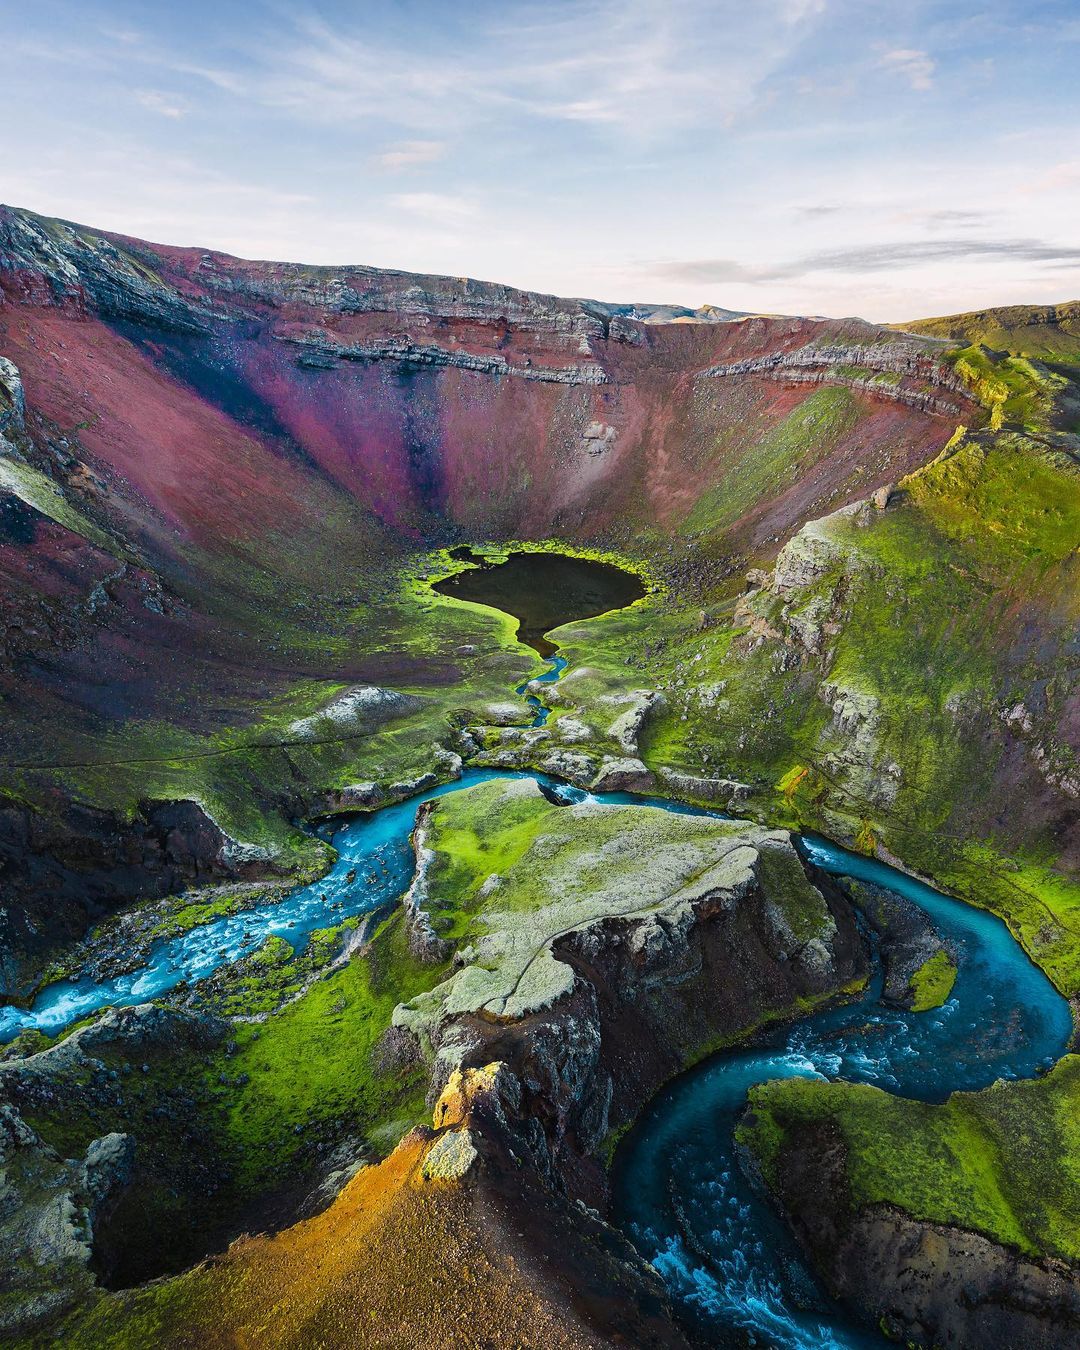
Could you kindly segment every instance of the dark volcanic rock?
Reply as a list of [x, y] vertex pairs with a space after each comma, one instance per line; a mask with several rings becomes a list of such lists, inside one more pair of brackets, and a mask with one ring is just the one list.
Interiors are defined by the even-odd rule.
[[41, 960], [82, 936], [88, 924], [110, 912], [119, 902], [171, 893], [192, 882], [272, 875], [278, 870], [265, 850], [230, 839], [196, 801], [144, 802], [134, 821], [126, 822], [112, 813], [85, 806], [71, 806], [63, 819], [19, 805], [0, 806], [0, 867], [10, 894], [20, 894], [23, 903], [0, 914], [0, 997], [27, 993], [34, 980], [26, 958]]
[[846, 1200], [844, 1145], [828, 1125], [803, 1129], [795, 1146], [784, 1147], [777, 1166], [777, 1190], [798, 1236], [834, 1295], [849, 1301], [900, 1341], [927, 1347], [967, 1348], [1056, 1350], [1080, 1346], [1080, 1272], [1060, 1260], [1033, 1260], [975, 1233], [918, 1220], [882, 1205], [854, 1210]]
[[885, 979], [883, 995], [887, 1001], [909, 1009], [913, 998], [911, 979], [926, 962], [945, 946], [926, 912], [896, 892], [865, 882], [846, 878], [842, 885], [869, 920], [880, 936]]
[[[90, 1293], [99, 1278], [108, 1282], [117, 1274], [139, 1277], [145, 1261], [156, 1258], [139, 1244], [147, 1197], [171, 1191], [173, 1212], [182, 1214], [186, 1203], [197, 1206], [219, 1182], [205, 1144], [195, 1151], [197, 1125], [189, 1104], [169, 1090], [171, 1081], [155, 1089], [158, 1100], [170, 1102], [123, 1132], [112, 1130], [90, 1139], [76, 1157], [64, 1157], [42, 1137], [59, 1127], [64, 1132], [121, 1114], [118, 1065], [138, 1066], [141, 1094], [156, 1071], [185, 1055], [208, 1053], [222, 1041], [228, 1025], [214, 1017], [145, 1006], [111, 1011], [50, 1049], [0, 1065], [0, 1236], [5, 1268], [0, 1280], [0, 1332], [26, 1332]], [[171, 1235], [181, 1254], [191, 1234]]]

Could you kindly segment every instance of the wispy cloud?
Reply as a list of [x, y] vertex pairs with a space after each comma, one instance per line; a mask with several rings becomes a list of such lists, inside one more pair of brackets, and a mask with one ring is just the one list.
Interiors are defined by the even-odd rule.
[[290, 34], [248, 52], [253, 68], [245, 73], [176, 62], [173, 70], [199, 75], [254, 102], [285, 110], [304, 120], [337, 123], [381, 119], [406, 127], [471, 126], [479, 120], [518, 115], [618, 129], [645, 140], [681, 126], [726, 123], [752, 105], [762, 87], [826, 11], [825, 0], [760, 0], [751, 8], [731, 0], [685, 0], [675, 7], [662, 0], [557, 0], [540, 10], [515, 9], [509, 17], [466, 25], [448, 24], [437, 45], [425, 45], [423, 31], [410, 33], [407, 40], [360, 22], [327, 22], [310, 11], [295, 14]]
[[649, 264], [648, 271], [677, 281], [704, 284], [740, 282], [768, 282], [800, 279], [810, 274], [822, 272], [865, 274], [920, 265], [994, 259], [1060, 267], [1080, 265], [1080, 247], [1054, 244], [1032, 239], [975, 240], [971, 239], [944, 239], [875, 244], [815, 252], [782, 263], [757, 265], [730, 259], [703, 259]]
[[199, 23], [180, 24], [167, 8], [117, 0], [40, 0], [33, 6], [0, 5], [0, 40], [9, 102], [26, 112], [5, 148], [2, 195], [37, 209], [162, 241], [203, 244], [250, 256], [381, 265], [506, 280], [544, 291], [791, 311], [865, 313], [873, 318], [966, 309], [1007, 299], [1050, 300], [1076, 291], [1080, 160], [1045, 131], [1080, 121], [1070, 0], [1029, 0], [1019, 23], [1014, 0], [991, 0], [961, 14], [950, 0], [924, 0], [887, 10], [854, 0], [484, 0], [461, 6], [426, 0], [363, 5], [353, 0], [240, 0], [199, 9]]
[[389, 146], [374, 156], [374, 162], [381, 168], [391, 171], [400, 171], [431, 164], [443, 158], [446, 152], [446, 143], [438, 140], [405, 140]]
[[994, 213], [989, 211], [960, 208], [954, 209], [944, 208], [912, 213], [914, 217], [930, 229], [947, 228], [972, 228], [985, 225]]
[[814, 220], [825, 218], [843, 212], [846, 208], [838, 203], [810, 203], [794, 207], [795, 214], [803, 219]]
[[925, 50], [903, 48], [886, 52], [880, 59], [880, 66], [905, 78], [913, 90], [922, 91], [931, 89], [936, 68], [936, 62]]
[[431, 192], [414, 192], [391, 195], [388, 199], [389, 205], [398, 210], [422, 219], [448, 225], [461, 225], [473, 220], [479, 215], [479, 207], [475, 202], [461, 196]]
[[188, 107], [185, 101], [174, 96], [155, 90], [139, 90], [134, 93], [135, 101], [146, 110], [171, 119], [179, 119], [186, 115]]
[[1058, 192], [1080, 186], [1080, 158], [1055, 164], [1036, 177], [1024, 182], [1019, 190], [1026, 195]]

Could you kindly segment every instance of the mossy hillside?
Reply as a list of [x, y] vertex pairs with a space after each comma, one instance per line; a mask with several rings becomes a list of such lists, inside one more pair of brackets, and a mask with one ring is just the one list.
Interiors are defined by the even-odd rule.
[[[910, 477], [886, 511], [833, 516], [804, 532], [809, 551], [807, 578], [783, 597], [766, 587], [743, 601], [721, 588], [700, 612], [651, 599], [634, 612], [576, 624], [557, 635], [573, 666], [551, 701], [601, 731], [603, 702], [626, 681], [664, 694], [640, 737], [643, 757], [662, 776], [664, 769], [739, 779], [751, 790], [740, 811], [785, 824], [809, 826], [872, 848], [880, 844], [958, 894], [998, 911], [1065, 993], [1080, 989], [1080, 886], [1054, 865], [1062, 844], [1044, 814], [1015, 811], [1018, 780], [1033, 800], [1045, 790], [1036, 747], [1053, 773], [1075, 773], [1075, 755], [1057, 729], [1065, 720], [1069, 681], [1062, 679], [1080, 597], [1080, 476], [1067, 458], [1013, 432], [956, 441], [941, 461]], [[1017, 730], [1005, 717], [1023, 700], [1031, 711], [1030, 758], [1019, 764], [1009, 745]], [[1018, 639], [1017, 616], [1022, 612], [1029, 637]]]
[[[538, 656], [515, 641], [513, 620], [492, 610], [455, 604], [431, 593], [424, 583], [425, 563], [418, 559], [397, 583], [397, 600], [376, 616], [368, 606], [354, 612], [322, 653], [302, 652], [306, 664], [319, 659], [332, 669], [358, 650], [371, 652], [381, 639], [385, 646], [379, 661], [391, 661], [414, 674], [390, 686], [420, 703], [389, 720], [359, 716], [354, 723], [317, 722], [318, 714], [358, 680], [304, 678], [242, 709], [223, 694], [219, 730], [200, 735], [184, 724], [182, 695], [176, 722], [131, 722], [110, 730], [73, 728], [66, 733], [65, 760], [59, 767], [26, 766], [11, 771], [12, 787], [29, 804], [47, 808], [58, 775], [76, 798], [131, 819], [144, 801], [190, 799], [198, 801], [230, 837], [265, 848], [275, 869], [302, 880], [317, 876], [327, 865], [326, 845], [294, 825], [294, 818], [320, 810], [320, 803], [354, 782], [403, 783], [429, 772], [456, 742], [456, 728], [469, 720], [481, 721], [486, 704], [506, 700], [507, 690], [543, 668]], [[297, 636], [295, 649], [282, 637], [283, 663], [314, 636], [309, 632]], [[314, 731], [296, 732], [295, 723], [316, 718]]]
[[756, 1156], [768, 1181], [776, 1184], [782, 1153], [810, 1126], [829, 1125], [839, 1131], [847, 1148], [848, 1203], [856, 1207], [879, 1204], [893, 1205], [919, 1219], [971, 1229], [1031, 1255], [1049, 1254], [1080, 1261], [1080, 1057], [1069, 1055], [1045, 1078], [998, 1084], [978, 1093], [956, 1093], [940, 1106], [900, 1098], [869, 1086], [798, 1079], [778, 1080], [751, 1089], [749, 1114], [739, 1129], [739, 1138]]
[[731, 466], [715, 486], [705, 491], [681, 523], [680, 531], [692, 533], [705, 532], [711, 534], [726, 530], [760, 501], [770, 499], [825, 458], [856, 426], [861, 415], [857, 399], [850, 389], [837, 385], [817, 388], [779, 423], [762, 428], [760, 436], [748, 437], [746, 427], [731, 428], [714, 448], [714, 452], [731, 459]]
[[1057, 305], [1000, 307], [985, 311], [919, 320], [891, 326], [946, 339], [966, 339], [970, 344], [1041, 360], [1080, 365], [1080, 303], [1074, 301]]
[[1056, 398], [1069, 387], [1067, 379], [1020, 356], [1004, 356], [974, 345], [950, 353], [948, 359], [979, 401], [989, 412], [989, 429], [994, 432], [1007, 423], [1032, 431], [1041, 431], [1048, 428], [1052, 420]]
[[[105, 1070], [116, 1074], [114, 1090], [103, 1094], [95, 1088], [95, 1076], [68, 1081], [52, 1106], [27, 1115], [30, 1124], [64, 1157], [80, 1157], [92, 1140], [112, 1130], [129, 1131], [138, 1139], [147, 1174], [138, 1191], [146, 1243], [161, 1244], [172, 1221], [195, 1233], [225, 1223], [249, 1202], [284, 1185], [301, 1185], [320, 1145], [346, 1138], [376, 1157], [386, 1155], [408, 1128], [426, 1119], [427, 1076], [419, 1064], [399, 1062], [378, 1048], [398, 1001], [428, 988], [444, 975], [444, 967], [419, 964], [409, 953], [400, 909], [380, 924], [369, 945], [346, 961], [329, 965], [340, 951], [345, 927], [316, 933], [298, 956], [283, 939], [271, 939], [254, 955], [193, 992], [196, 1004], [234, 1019], [227, 1042], [209, 1054], [141, 1052], [133, 1065], [120, 1050], [101, 1055]], [[206, 1194], [186, 1194], [185, 1173], [194, 1161], [211, 1168], [216, 1182]]]
[[[611, 727], [626, 710], [633, 690], [660, 691], [664, 701], [647, 716], [638, 737], [638, 749], [653, 768], [691, 768], [697, 773], [709, 768], [712, 747], [683, 716], [685, 700], [723, 701], [724, 708], [742, 696], [739, 689], [719, 690], [714, 672], [725, 662], [736, 630], [733, 626], [734, 598], [721, 596], [705, 609], [681, 604], [677, 595], [667, 592], [646, 596], [630, 609], [554, 629], [551, 636], [570, 665], [558, 684], [544, 688], [540, 696], [553, 710], [547, 726], [555, 743], [560, 739], [559, 721], [565, 716], [589, 729], [588, 739], [571, 741], [572, 747], [592, 755], [622, 756], [627, 752], [613, 739]], [[552, 747], [542, 744], [537, 761]], [[722, 774], [726, 766], [718, 762], [711, 767]]]
[[[1065, 773], [1073, 760], [1056, 729], [1064, 720], [1069, 683], [1059, 678], [1077, 608], [1077, 557], [1069, 541], [1080, 540], [1080, 477], [1067, 463], [1028, 444], [979, 450], [950, 472], [951, 459], [910, 479], [912, 497], [863, 528], [838, 522], [838, 536], [846, 545], [844, 608], [848, 611], [831, 650], [830, 679], [871, 693], [877, 702], [872, 729], [880, 764], [900, 767], [899, 783], [892, 801], [875, 801], [849, 762], [817, 747], [800, 761], [811, 769], [796, 787], [792, 801], [811, 818], [835, 800], [837, 781], [857, 800], [862, 796], [877, 832], [904, 861], [1002, 914], [1065, 992], [1074, 992], [1080, 970], [1076, 882], [1052, 867], [1060, 842], [1037, 818], [1014, 824], [1010, 811], [979, 820], [980, 807], [1002, 795], [1006, 742], [998, 729], [1017, 704], [1033, 710], [1023, 715], [1032, 747]], [[1012, 641], [1016, 614], [1020, 608], [1041, 628], [1041, 649]], [[1006, 482], [1020, 489], [1004, 507]], [[1028, 771], [1037, 784], [1039, 771], [1033, 758]], [[954, 474], [963, 474], [963, 490], [956, 492]], [[853, 573], [851, 556], [867, 562]]]
[[[1032, 585], [1052, 587], [1064, 570], [1075, 565], [1080, 541], [1080, 474], [1072, 458], [1012, 434], [961, 440], [952, 452], [906, 478], [902, 486], [924, 517], [962, 554], [965, 566], [985, 585], [1013, 591]], [[1060, 587], [1079, 606], [1072, 587]]]
[[385, 1063], [377, 1050], [399, 1000], [419, 995], [443, 977], [445, 967], [422, 964], [410, 955], [400, 909], [381, 924], [367, 950], [313, 983], [302, 996], [261, 1021], [238, 1023], [234, 1028], [235, 1048], [220, 1069], [228, 1079], [219, 1095], [224, 1131], [238, 1158], [238, 1182], [248, 1190], [269, 1186], [305, 1147], [327, 1131], [365, 1139], [376, 1156], [388, 1152], [407, 1129], [426, 1119], [425, 1096], [428, 1078], [420, 1065]]

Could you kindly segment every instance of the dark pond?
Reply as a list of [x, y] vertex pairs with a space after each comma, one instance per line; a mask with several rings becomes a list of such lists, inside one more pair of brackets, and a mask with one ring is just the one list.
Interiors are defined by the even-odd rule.
[[540, 552], [513, 552], [504, 563], [490, 564], [464, 547], [453, 550], [451, 557], [476, 561], [479, 565], [435, 583], [434, 589], [447, 596], [495, 607], [520, 619], [519, 638], [546, 657], [554, 654], [555, 646], [544, 638], [544, 633], [557, 626], [627, 606], [647, 593], [640, 577], [611, 564], [554, 553]]

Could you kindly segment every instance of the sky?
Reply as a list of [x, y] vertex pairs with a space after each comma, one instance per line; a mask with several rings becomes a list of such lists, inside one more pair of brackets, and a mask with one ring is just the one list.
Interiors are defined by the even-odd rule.
[[248, 257], [335, 264], [358, 263], [501, 281], [562, 295], [898, 321], [1003, 304], [1080, 298], [1080, 0], [948, 0], [228, 0], [0, 0], [5, 117], [0, 166], [0, 201], [160, 242], [203, 245]]

